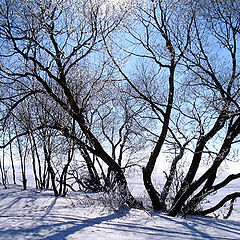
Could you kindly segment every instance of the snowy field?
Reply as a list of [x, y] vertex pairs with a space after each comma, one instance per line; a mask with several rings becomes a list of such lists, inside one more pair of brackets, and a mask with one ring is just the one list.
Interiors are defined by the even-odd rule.
[[[70, 193], [66, 198], [60, 197], [56, 198], [51, 191], [38, 191], [34, 189], [23, 191], [21, 187], [12, 185], [9, 189], [4, 189], [0, 185], [0, 239], [5, 240], [26, 239], [30, 240], [39, 239], [45, 240], [50, 239], [54, 240], [61, 239], [73, 240], [78, 239], [82, 239], [86, 240], [91, 239], [97, 240], [106, 239], [130, 239], [134, 240], [175, 239], [219, 239], [240, 239], [240, 207], [237, 202], [232, 216], [228, 220], [188, 216], [185, 220], [180, 217], [172, 218], [165, 215], [157, 214], [153, 214], [144, 211], [125, 208], [126, 209], [115, 210], [111, 209], [102, 203], [108, 203], [107, 197], [94, 194]], [[239, 181], [232, 185], [231, 190], [239, 188]], [[141, 184], [137, 184], [134, 180], [132, 184], [135, 182], [136, 186], [134, 190], [136, 191]]]

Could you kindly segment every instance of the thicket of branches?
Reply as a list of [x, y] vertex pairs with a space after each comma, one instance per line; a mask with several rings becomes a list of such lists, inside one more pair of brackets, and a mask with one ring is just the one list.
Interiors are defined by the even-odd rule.
[[[42, 189], [52, 188], [56, 196], [66, 195], [68, 190], [79, 191], [117, 191], [129, 207], [144, 208], [142, 202], [136, 200], [129, 189], [125, 174], [127, 169], [141, 168], [145, 188], [151, 201], [153, 211], [165, 211], [171, 216], [175, 216], [179, 213], [205, 215], [217, 210], [229, 201], [233, 201], [240, 196], [240, 191], [228, 195], [217, 204], [208, 209], [204, 209], [202, 204], [209, 195], [228, 185], [232, 181], [240, 177], [240, 173], [230, 175], [221, 182], [217, 182], [218, 173], [228, 161], [238, 160], [240, 125], [240, 73], [239, 68], [240, 4], [236, 1], [200, 0], [168, 1], [160, 0], [144, 1], [130, 0], [118, 5], [111, 1], [59, 0], [2, 0], [0, 4], [0, 125], [2, 154], [0, 164], [2, 185], [8, 187], [8, 172], [11, 171], [12, 182], [16, 183], [16, 167], [20, 165], [23, 188], [27, 189], [27, 180], [26, 167], [31, 164], [36, 187]], [[163, 156], [170, 162], [169, 172], [165, 173], [167, 182], [153, 182], [152, 177], [154, 169]], [[206, 169], [202, 174], [200, 170], [203, 164]]]

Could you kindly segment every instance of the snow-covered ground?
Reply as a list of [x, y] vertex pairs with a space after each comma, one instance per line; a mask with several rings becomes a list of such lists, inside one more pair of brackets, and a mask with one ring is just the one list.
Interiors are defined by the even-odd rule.
[[[104, 200], [108, 201], [107, 197], [98, 195], [90, 194], [71, 193], [65, 198], [62, 197], [56, 198], [51, 191], [39, 191], [31, 189], [25, 191], [19, 186], [11, 186], [7, 190], [0, 186], [0, 239], [4, 240], [27, 239], [31, 240], [38, 239], [50, 239], [54, 240], [61, 239], [73, 240], [80, 239], [86, 240], [91, 239], [97, 240], [106, 239], [135, 239], [139, 240], [148, 239], [154, 240], [155, 239], [219, 239], [240, 239], [240, 226], [239, 211], [234, 210], [237, 214], [233, 220], [227, 220], [197, 217], [187, 217], [187, 219], [183, 219], [179, 217], [172, 218], [165, 215], [155, 214], [151, 214], [140, 210], [128, 209], [112, 210], [104, 205]], [[106, 204], [115, 205], [109, 202]]]

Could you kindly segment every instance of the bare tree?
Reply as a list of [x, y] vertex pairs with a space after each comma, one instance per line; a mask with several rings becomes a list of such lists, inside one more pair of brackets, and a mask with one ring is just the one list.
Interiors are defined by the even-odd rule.
[[[117, 29], [123, 18], [129, 12], [122, 9], [115, 10], [114, 6], [111, 7], [100, 1], [80, 1], [78, 5], [73, 1], [66, 1], [62, 0], [52, 1], [22, 1], [24, 0], [15, 1], [7, 0], [1, 3], [1, 11], [0, 15], [1, 21], [0, 32], [2, 49], [4, 50], [1, 54], [1, 72], [3, 80], [2, 85], [8, 89], [9, 95], [5, 93], [2, 99], [5, 105], [8, 100], [8, 108], [6, 118], [13, 110], [16, 106], [21, 104], [23, 100], [34, 94], [42, 94], [51, 99], [53, 103], [58, 105], [62, 110], [76, 122], [87, 140], [88, 145], [80, 139], [76, 140], [79, 144], [83, 144], [87, 149], [87, 151], [96, 155], [116, 173], [118, 183], [121, 187], [121, 192], [126, 198], [127, 203], [132, 206], [140, 206], [131, 194], [128, 188], [126, 179], [121, 168], [105, 150], [88, 125], [85, 112], [91, 109], [91, 101], [90, 97], [94, 96], [104, 88], [111, 75], [109, 72], [105, 71], [105, 66], [107, 62], [101, 54], [101, 41]], [[73, 85], [72, 76], [78, 67], [78, 71], [74, 77], [78, 77], [78, 83]], [[63, 125], [56, 122], [56, 126], [62, 128], [64, 131], [69, 130]], [[49, 158], [50, 152], [45, 151]]]
[[[191, 47], [185, 57], [185, 63], [190, 70], [192, 79], [188, 87], [193, 90], [193, 93], [196, 97], [196, 92], [200, 88], [208, 94], [197, 94], [198, 100], [202, 101], [205, 111], [198, 119], [199, 129], [200, 133], [196, 145], [190, 167], [181, 188], [176, 197], [175, 202], [169, 214], [174, 215], [179, 212], [183, 204], [198, 187], [205, 182], [201, 190], [192, 198], [187, 206], [187, 211], [191, 212], [202, 199], [214, 189], [225, 186], [225, 184], [220, 185], [216, 188], [213, 184], [216, 179], [217, 172], [221, 164], [229, 155], [233, 147], [237, 144], [239, 136], [239, 73], [237, 69], [239, 65], [238, 60], [239, 16], [238, 3], [231, 1], [222, 2], [210, 1], [208, 6], [204, 0], [197, 5], [200, 9], [198, 15], [194, 21], [194, 26], [196, 37], [191, 43]], [[198, 180], [194, 181], [199, 165], [204, 155], [204, 151], [211, 155], [210, 147], [217, 138], [222, 139], [218, 146], [215, 146], [217, 150], [213, 157], [213, 161], [210, 167]], [[234, 177], [227, 180], [234, 180]], [[204, 118], [209, 120], [204, 122]]]
[[[196, 213], [200, 203], [204, 200], [206, 196], [217, 190], [238, 177], [238, 174], [229, 176], [222, 184], [214, 186], [218, 170], [222, 163], [230, 157], [231, 149], [238, 144], [239, 136], [239, 74], [238, 69], [239, 15], [239, 5], [234, 1], [226, 1], [220, 3], [216, 1], [186, 1], [182, 2], [170, 1], [152, 1], [146, 6], [141, 6], [136, 13], [136, 20], [138, 24], [131, 26], [126, 26], [125, 41], [123, 46], [113, 39], [111, 43], [107, 42], [108, 52], [113, 62], [129, 86], [130, 94], [140, 101], [145, 102], [148, 107], [144, 117], [151, 119], [156, 123], [155, 127], [144, 129], [153, 135], [153, 147], [147, 164], [143, 171], [144, 184], [152, 202], [153, 209], [167, 211], [171, 217], [182, 211], [186, 213]], [[152, 173], [160, 154], [164, 148], [168, 149], [168, 155], [172, 157], [170, 172], [167, 176], [167, 180], [160, 194], [154, 186], [151, 179]], [[178, 171], [180, 160], [186, 158], [190, 159], [190, 164], [173, 200], [168, 205], [166, 202], [170, 188]], [[123, 64], [117, 56], [117, 51], [130, 56], [133, 62], [140, 58], [143, 63], [143, 67], [137, 67], [137, 71], [131, 74], [132, 68]], [[210, 168], [196, 181], [197, 173], [206, 158]], [[223, 202], [230, 200], [239, 195], [236, 193], [225, 198], [217, 207], [222, 206]], [[118, 46], [115, 53], [112, 46]], [[140, 118], [138, 124], [142, 124]], [[174, 155], [170, 152], [174, 149]], [[199, 211], [203, 214], [207, 212]]]
[[[41, 1], [5, 0], [0, 9], [0, 43], [3, 50], [0, 54], [1, 94], [1, 129], [3, 133], [7, 126], [12, 126], [10, 119], [15, 118], [14, 123], [17, 130], [9, 139], [5, 138], [1, 149], [27, 135], [32, 149], [32, 158], [36, 164], [43, 155], [55, 194], [66, 194], [67, 175], [72, 173], [83, 189], [98, 190], [108, 186], [117, 187], [130, 206], [142, 208], [129, 191], [124, 172], [126, 166], [143, 163], [139, 153], [149, 156], [143, 171], [143, 180], [154, 210], [163, 210], [173, 217], [180, 212], [186, 214], [207, 214], [219, 208], [227, 201], [234, 201], [240, 193], [233, 193], [227, 196], [214, 207], [204, 210], [201, 204], [208, 195], [226, 186], [230, 182], [239, 178], [239, 174], [230, 175], [220, 183], [216, 183], [217, 174], [222, 164], [234, 155], [233, 151], [239, 144], [240, 123], [239, 90], [239, 3], [231, 0], [224, 1], [208, 0], [165, 1], [155, 0], [134, 5], [135, 1], [126, 1], [126, 5], [118, 7], [107, 1], [80, 1], [76, 4], [70, 0]], [[169, 172], [160, 192], [152, 180], [153, 171], [161, 156], [166, 151], [171, 162]], [[79, 178], [79, 166], [73, 167], [75, 153], [80, 153], [88, 174], [86, 178]], [[66, 143], [65, 154], [49, 143], [53, 140], [54, 144], [60, 141]], [[36, 181], [43, 185], [40, 163], [38, 171], [34, 169]], [[36, 102], [32, 106], [32, 116], [27, 118], [29, 110], [19, 111], [32, 101]], [[198, 175], [202, 163], [209, 167], [203, 174]], [[58, 156], [64, 156], [65, 161], [58, 161]], [[54, 165], [60, 163], [62, 172]], [[183, 173], [181, 163], [186, 168]]]
[[[144, 129], [152, 133], [154, 140], [154, 144], [147, 164], [143, 169], [143, 178], [145, 187], [150, 197], [154, 210], [161, 210], [165, 209], [165, 201], [176, 167], [177, 162], [181, 159], [183, 152], [188, 141], [182, 145], [171, 130], [171, 133], [179, 146], [180, 152], [173, 162], [170, 176], [164, 188], [163, 193], [159, 199], [159, 194], [153, 185], [151, 177], [159, 155], [162, 150], [166, 140], [169, 128], [174, 99], [175, 89], [175, 78], [177, 74], [177, 67], [183, 56], [189, 44], [191, 29], [193, 21], [194, 11], [188, 11], [188, 15], [181, 15], [183, 10], [179, 3], [176, 9], [172, 1], [167, 2], [163, 1], [152, 1], [146, 6], [142, 6], [136, 13], [137, 21], [140, 25], [126, 26], [126, 31], [127, 39], [130, 43], [130, 47], [127, 49], [116, 43], [122, 50], [123, 52], [128, 53], [134, 57], [142, 59], [143, 67], [138, 68], [138, 73], [134, 75], [128, 74], [114, 56], [110, 49], [108, 52], [116, 66], [130, 87], [132, 94], [140, 101], [144, 102], [148, 107], [145, 118], [148, 118], [155, 122], [155, 124], [160, 126], [160, 130], [152, 129]], [[175, 26], [175, 21], [179, 21], [183, 24], [179, 28]], [[150, 66], [150, 70], [146, 69]]]

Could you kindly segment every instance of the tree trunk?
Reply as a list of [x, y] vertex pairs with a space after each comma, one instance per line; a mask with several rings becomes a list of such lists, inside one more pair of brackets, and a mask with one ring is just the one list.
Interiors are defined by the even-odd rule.
[[225, 111], [223, 111], [219, 116], [214, 125], [212, 129], [205, 135], [200, 137], [198, 141], [190, 167], [186, 176], [182, 184], [180, 189], [176, 195], [175, 200], [174, 198], [174, 203], [176, 202], [191, 184], [194, 178], [195, 177], [201, 161], [203, 149], [205, 148], [206, 144], [219, 130], [223, 128], [225, 123], [227, 119], [227, 116]]
[[169, 213], [170, 216], [176, 216], [181, 210], [181, 209], [185, 202], [196, 189], [209, 178], [214, 175], [222, 162], [226, 157], [231, 149], [231, 145], [234, 139], [237, 135], [237, 132], [240, 131], [240, 125], [238, 131], [235, 130], [237, 130], [236, 128], [232, 129], [229, 129], [230, 134], [227, 134], [227, 137], [226, 137], [222, 146], [218, 154], [218, 155], [210, 168], [196, 181], [187, 187], [183, 193], [177, 200], [173, 205]]
[[14, 163], [13, 154], [12, 148], [12, 144], [10, 143], [9, 147], [10, 155], [11, 163], [12, 171], [13, 177], [12, 175], [13, 183], [14, 184], [16, 184], [16, 175]]
[[166, 210], [166, 204], [165, 202], [169, 192], [172, 182], [174, 178], [174, 176], [176, 172], [177, 164], [180, 159], [182, 159], [185, 148], [188, 142], [181, 147], [180, 152], [175, 158], [172, 162], [169, 177], [168, 175], [167, 180], [162, 190], [160, 197], [160, 202], [161, 210], [164, 211]]

